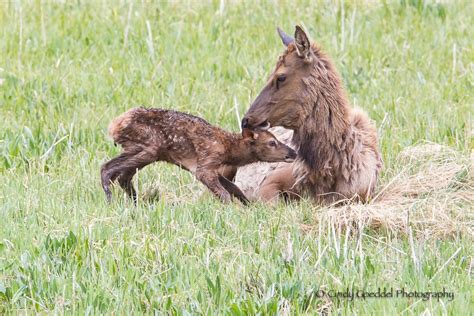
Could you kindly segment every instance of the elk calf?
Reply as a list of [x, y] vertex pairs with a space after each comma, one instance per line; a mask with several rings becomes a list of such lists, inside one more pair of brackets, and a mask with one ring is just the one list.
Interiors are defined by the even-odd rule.
[[101, 181], [107, 200], [111, 200], [110, 183], [116, 180], [132, 199], [136, 202], [136, 192], [132, 184], [132, 178], [138, 170], [156, 161], [163, 161], [171, 163], [191, 172], [212, 192], [224, 202], [229, 202], [232, 195], [247, 204], [247, 199], [237, 186], [232, 182], [238, 167], [258, 161], [274, 162], [285, 161], [293, 161], [296, 157], [295, 151], [280, 142], [269, 131], [255, 131], [245, 128], [241, 134], [227, 132], [217, 127], [211, 125], [203, 119], [187, 114], [170, 110], [138, 108], [133, 108], [113, 120], [109, 126], [109, 133], [115, 143], [122, 145], [123, 153], [104, 164], [101, 168]]

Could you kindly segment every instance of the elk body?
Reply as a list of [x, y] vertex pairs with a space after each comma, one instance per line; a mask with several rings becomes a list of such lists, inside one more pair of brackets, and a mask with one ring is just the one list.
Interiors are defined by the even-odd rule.
[[122, 145], [123, 153], [104, 164], [101, 169], [101, 181], [107, 200], [111, 200], [110, 183], [116, 180], [127, 193], [136, 203], [136, 192], [132, 184], [132, 178], [138, 170], [156, 161], [165, 161], [179, 166], [191, 172], [211, 191], [223, 201], [227, 202], [231, 200], [231, 194], [246, 204], [247, 198], [232, 181], [239, 166], [259, 161], [275, 162], [280, 161], [293, 161], [296, 156], [295, 151], [280, 142], [268, 131], [252, 131], [245, 128], [241, 134], [227, 132], [211, 125], [203, 119], [187, 114], [170, 110], [138, 108], [133, 108], [113, 120], [109, 126], [109, 133], [115, 143]]
[[377, 133], [375, 127], [364, 112], [350, 106], [342, 86], [341, 80], [330, 58], [315, 44], [311, 44], [305, 32], [297, 25], [294, 39], [278, 29], [281, 38], [287, 49], [279, 59], [268, 81], [249, 109], [242, 121], [242, 127], [251, 128], [259, 127], [282, 126], [293, 131], [292, 142], [298, 154], [295, 162], [268, 174], [257, 192], [259, 199], [272, 200], [284, 191], [299, 195], [306, 193], [318, 201], [329, 202], [355, 198], [365, 201], [370, 198], [373, 193], [382, 164], [377, 142]]

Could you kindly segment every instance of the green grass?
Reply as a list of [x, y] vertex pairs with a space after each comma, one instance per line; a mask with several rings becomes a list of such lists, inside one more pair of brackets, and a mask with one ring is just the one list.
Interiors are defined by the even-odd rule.
[[[230, 130], [239, 130], [234, 106], [241, 116], [258, 93], [283, 48], [274, 30], [278, 24], [289, 32], [300, 22], [334, 59], [342, 75], [352, 103], [365, 109], [381, 128], [380, 138], [385, 167], [382, 182], [399, 169], [396, 158], [401, 149], [424, 140], [445, 144], [467, 155], [472, 150], [474, 7], [470, 1], [440, 2], [414, 0], [367, 5], [347, 3], [342, 7], [329, 1], [286, 2], [195, 2], [119, 4], [115, 2], [71, 1], [61, 4], [50, 1], [0, 2], [0, 313], [46, 312], [73, 313], [151, 313], [156, 311], [176, 313], [235, 314], [313, 313], [329, 311], [335, 314], [419, 314], [427, 310], [435, 314], [467, 315], [474, 309], [472, 284], [473, 254], [472, 237], [461, 233], [450, 239], [426, 240], [416, 235], [414, 248], [405, 236], [371, 229], [350, 236], [334, 227], [318, 225], [313, 216], [317, 208], [307, 203], [274, 207], [256, 204], [247, 208], [237, 205], [223, 205], [209, 195], [190, 175], [172, 166], [158, 164], [140, 172], [137, 182], [141, 193], [159, 189], [160, 200], [143, 200], [136, 208], [116, 190], [113, 203], [107, 206], [99, 181], [99, 165], [119, 152], [106, 136], [106, 126], [113, 117], [132, 106], [143, 105], [188, 111]], [[319, 289], [343, 291], [348, 288], [376, 291], [378, 287], [423, 291], [454, 291], [454, 300], [385, 299], [347, 300], [317, 298]], [[302, 223], [315, 226], [312, 232], [301, 231]], [[420, 269], [414, 264], [412, 250], [420, 261]], [[466, 201], [466, 213], [473, 205]]]

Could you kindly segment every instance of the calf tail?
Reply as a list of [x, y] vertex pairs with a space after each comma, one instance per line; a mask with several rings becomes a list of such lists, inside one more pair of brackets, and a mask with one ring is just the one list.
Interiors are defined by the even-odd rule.
[[132, 123], [133, 115], [136, 112], [137, 108], [133, 108], [131, 109], [112, 120], [108, 127], [108, 132], [109, 136], [113, 139], [115, 145], [118, 144], [123, 145], [124, 141], [125, 141], [124, 136], [124, 130]]

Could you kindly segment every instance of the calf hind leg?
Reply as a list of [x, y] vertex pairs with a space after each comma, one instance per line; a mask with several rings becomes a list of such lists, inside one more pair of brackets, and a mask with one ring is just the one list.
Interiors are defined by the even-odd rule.
[[119, 184], [121, 187], [133, 201], [136, 205], [137, 201], [137, 196], [136, 191], [133, 186], [132, 179], [133, 177], [136, 173], [138, 169], [136, 168], [121, 173], [118, 179]]
[[118, 179], [120, 185], [133, 200], [136, 204], [136, 192], [133, 187], [132, 180], [133, 177], [138, 170], [155, 161], [155, 156], [145, 151], [140, 151], [133, 153], [123, 153], [110, 161], [103, 166], [101, 172], [103, 188], [106, 194], [107, 201], [110, 202], [111, 198], [110, 183]]
[[118, 156], [112, 159], [106, 163], [101, 167], [101, 179], [102, 187], [106, 195], [106, 200], [110, 203], [112, 194], [110, 188], [110, 184], [117, 179], [121, 172], [121, 166], [130, 156], [125, 153], [123, 153]]

